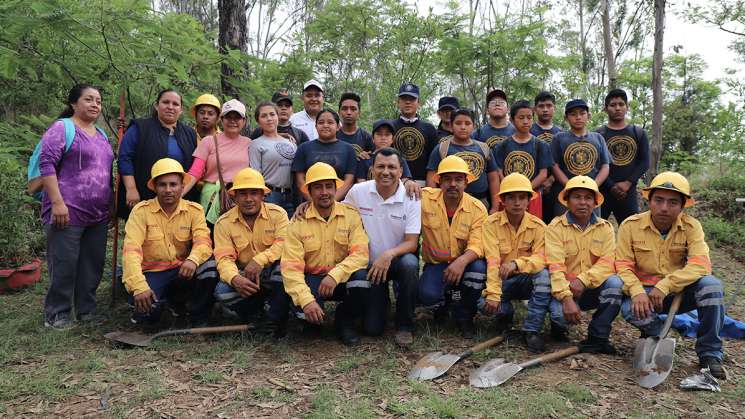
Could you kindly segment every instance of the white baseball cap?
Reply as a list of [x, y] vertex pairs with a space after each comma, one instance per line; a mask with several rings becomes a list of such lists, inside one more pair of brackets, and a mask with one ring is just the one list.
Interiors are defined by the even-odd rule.
[[322, 93], [324, 90], [322, 84], [318, 81], [314, 79], [311, 79], [305, 83], [303, 87], [303, 91], [307, 90], [310, 87], [317, 87]]
[[223, 104], [221, 113], [221, 117], [225, 116], [228, 112], [237, 112], [242, 118], [246, 118], [246, 109], [245, 105], [236, 99], [231, 99]]

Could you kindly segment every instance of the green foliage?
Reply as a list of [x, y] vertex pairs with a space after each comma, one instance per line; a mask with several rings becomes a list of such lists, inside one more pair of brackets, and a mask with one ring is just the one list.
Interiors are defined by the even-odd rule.
[[19, 163], [17, 158], [0, 153], [0, 214], [4, 214], [0, 219], [0, 265], [7, 265], [12, 266], [18, 263], [27, 261], [40, 253], [43, 248], [43, 240], [39, 218], [37, 213], [38, 205], [25, 191], [26, 183], [25, 168]]

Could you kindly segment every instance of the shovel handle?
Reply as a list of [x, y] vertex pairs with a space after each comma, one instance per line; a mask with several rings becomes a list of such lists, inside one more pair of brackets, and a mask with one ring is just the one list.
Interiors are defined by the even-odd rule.
[[228, 332], [240, 332], [250, 330], [250, 325], [243, 324], [245, 325], [233, 325], [225, 326], [207, 327], [184, 329], [177, 329], [162, 331], [151, 337], [156, 338], [166, 336], [177, 336], [199, 334], [208, 334]]
[[499, 335], [488, 340], [480, 343], [468, 349], [459, 355], [461, 359], [469, 356], [474, 353], [501, 343], [504, 339], [504, 335]]
[[568, 348], [545, 355], [525, 362], [520, 364], [521, 368], [525, 368], [541, 364], [544, 364], [559, 360], [564, 358], [575, 354], [579, 352], [579, 348], [577, 346], [573, 346]]
[[666, 337], [668, 333], [671, 326], [673, 320], [681, 304], [683, 296], [683, 292], [678, 292], [675, 296], [671, 304], [668, 315], [659, 336], [662, 339]]

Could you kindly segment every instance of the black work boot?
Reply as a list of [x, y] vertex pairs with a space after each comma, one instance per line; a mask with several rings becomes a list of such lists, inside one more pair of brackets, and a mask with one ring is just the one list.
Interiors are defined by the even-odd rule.
[[523, 338], [529, 352], [534, 353], [541, 353], [545, 351], [545, 345], [543, 336], [539, 332], [525, 331], [523, 334]]
[[568, 329], [558, 323], [552, 321], [550, 324], [550, 335], [552, 339], [557, 342], [569, 342]]
[[476, 328], [474, 323], [472, 319], [460, 319], [456, 321], [456, 325], [461, 334], [464, 339], [474, 339], [476, 335]]
[[727, 380], [727, 373], [720, 360], [714, 357], [702, 357], [699, 362], [699, 366], [702, 368], [708, 368], [712, 376], [718, 379]]
[[497, 314], [494, 319], [494, 329], [497, 334], [503, 334], [511, 329], [513, 321], [513, 314]]
[[580, 342], [578, 346], [579, 346], [580, 352], [600, 354], [615, 355], [617, 354], [617, 350], [610, 342], [608, 338], [602, 338], [590, 335], [588, 335], [588, 338]]

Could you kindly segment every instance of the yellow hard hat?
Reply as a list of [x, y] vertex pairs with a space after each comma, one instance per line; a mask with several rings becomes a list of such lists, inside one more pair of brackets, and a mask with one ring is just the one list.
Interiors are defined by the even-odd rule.
[[233, 185], [228, 191], [230, 195], [234, 195], [236, 190], [243, 189], [260, 189], [269, 194], [272, 190], [266, 187], [264, 178], [261, 173], [251, 168], [244, 168], [235, 174], [233, 178]]
[[439, 163], [436, 174], [434, 176], [434, 182], [439, 183], [440, 174], [451, 173], [461, 173], [466, 174], [467, 183], [470, 183], [476, 180], [476, 177], [472, 174], [466, 161], [455, 155], [451, 155], [446, 157]]
[[211, 94], [204, 94], [199, 96], [195, 102], [191, 107], [190, 110], [192, 117], [196, 117], [196, 111], [198, 106], [205, 105], [209, 105], [215, 107], [218, 114], [220, 113], [221, 108], [221, 104], [218, 98]]
[[151, 169], [151, 177], [146, 186], [152, 191], [155, 191], [154, 179], [162, 175], [174, 173], [178, 173], [183, 175], [183, 180], [185, 184], [191, 181], [193, 177], [189, 174], [185, 172], [181, 164], [176, 160], [169, 158], [163, 158], [154, 163]]
[[336, 180], [336, 187], [339, 188], [343, 185], [343, 181], [338, 178], [335, 169], [329, 164], [321, 162], [316, 162], [306, 171], [305, 178], [305, 183], [301, 188], [302, 192], [308, 193], [308, 187], [311, 183], [324, 180]]
[[690, 186], [688, 180], [682, 175], [676, 172], [669, 171], [658, 174], [652, 181], [649, 186], [642, 190], [642, 195], [645, 199], [649, 200], [649, 193], [654, 189], [664, 189], [674, 191], [683, 194], [686, 198], [684, 206], [686, 208], [693, 206], [695, 202], [691, 195]]
[[500, 197], [504, 194], [512, 192], [526, 192], [531, 194], [531, 199], [535, 198], [538, 194], [533, 190], [531, 182], [525, 175], [515, 172], [505, 177], [500, 184], [500, 189], [499, 193]]
[[558, 198], [559, 202], [566, 207], [567, 203], [566, 194], [573, 189], [587, 189], [593, 191], [595, 194], [596, 206], [600, 206], [604, 201], [604, 196], [600, 192], [597, 184], [594, 179], [587, 176], [577, 176], [570, 179], [563, 190], [559, 193]]

